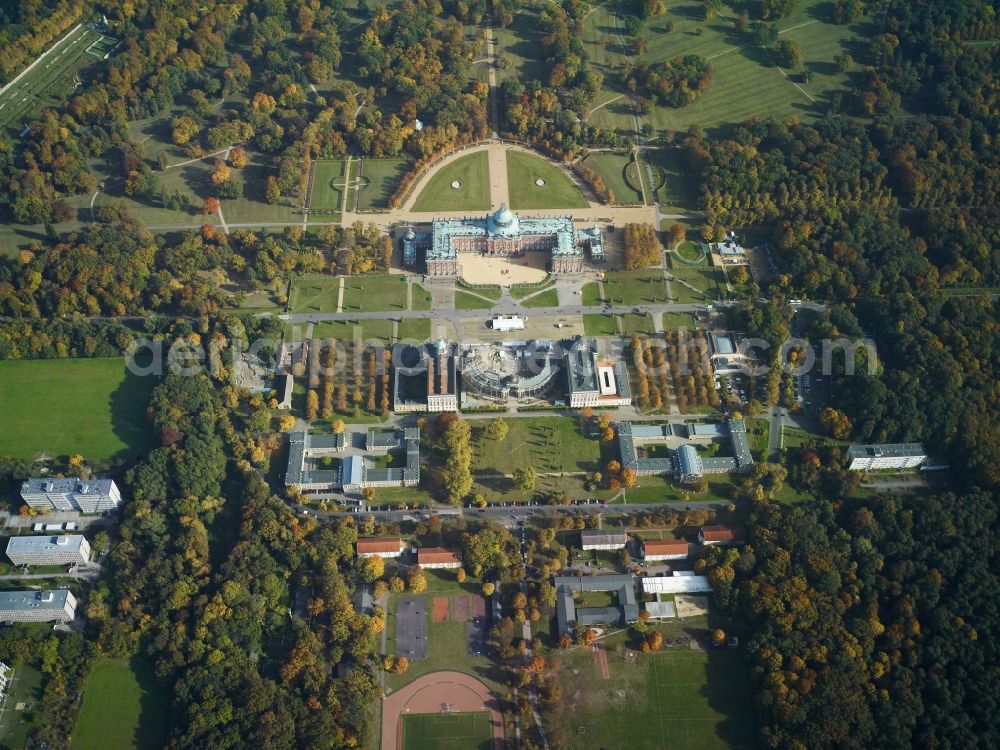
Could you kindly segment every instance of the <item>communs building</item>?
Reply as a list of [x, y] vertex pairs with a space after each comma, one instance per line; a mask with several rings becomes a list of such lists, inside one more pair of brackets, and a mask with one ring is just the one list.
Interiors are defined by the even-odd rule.
[[53, 621], [68, 622], [74, 620], [77, 604], [77, 600], [69, 590], [63, 589], [53, 590], [28, 590], [0, 591], [0, 622], [49, 622]]
[[[748, 441], [745, 421], [741, 419], [731, 419], [726, 423], [713, 423], [686, 425], [665, 423], [653, 424], [618, 422], [616, 438], [622, 467], [634, 470], [637, 475], [673, 476], [682, 482], [691, 483], [708, 474], [748, 472], [754, 464]], [[703, 457], [696, 448], [697, 441], [729, 440], [733, 455]], [[666, 445], [672, 441], [686, 441], [676, 447], [670, 456], [647, 455], [644, 446], [652, 444]]]
[[22, 484], [20, 494], [23, 501], [32, 508], [43, 513], [54, 511], [76, 511], [86, 514], [94, 514], [116, 509], [121, 505], [122, 499], [119, 489], [113, 480], [107, 479], [84, 480], [76, 478], [32, 478]]
[[[560, 636], [570, 634], [579, 627], [589, 627], [599, 625], [620, 625], [636, 622], [639, 618], [639, 610], [636, 595], [634, 578], [630, 575], [574, 576], [554, 577], [553, 582], [556, 593], [556, 607], [557, 623]], [[615, 604], [604, 607], [577, 607], [574, 598], [574, 593], [613, 591], [617, 595]]]
[[6, 554], [15, 566], [85, 564], [90, 560], [91, 545], [83, 535], [67, 535], [47, 536], [19, 536], [11, 537], [7, 544]]
[[393, 361], [400, 363], [394, 368], [393, 387], [393, 408], [398, 413], [421, 412], [458, 412], [458, 364], [454, 346], [443, 339], [439, 339], [431, 344], [397, 344], [393, 354]]
[[402, 244], [404, 266], [411, 268], [417, 266], [420, 255], [424, 256], [427, 275], [434, 277], [459, 277], [462, 272], [459, 253], [477, 253], [490, 256], [519, 257], [530, 251], [546, 251], [551, 253], [550, 270], [553, 274], [582, 273], [585, 256], [589, 253], [591, 261], [601, 263], [605, 260], [603, 234], [597, 226], [579, 231], [575, 230], [572, 217], [520, 217], [502, 203], [498, 210], [483, 218], [439, 219], [432, 221], [431, 232], [417, 232], [409, 227], [404, 234]]
[[565, 363], [568, 402], [571, 408], [594, 407], [614, 407], [631, 405], [632, 398], [625, 361], [600, 357], [596, 339], [585, 339], [581, 337], [566, 351], [564, 359]]

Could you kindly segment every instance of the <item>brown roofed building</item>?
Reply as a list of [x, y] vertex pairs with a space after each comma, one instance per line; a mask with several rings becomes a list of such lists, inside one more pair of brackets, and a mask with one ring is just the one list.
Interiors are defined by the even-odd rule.
[[642, 556], [644, 560], [649, 561], [679, 559], [684, 559], [688, 557], [688, 542], [683, 540], [643, 540], [641, 548]]
[[378, 556], [384, 558], [398, 558], [405, 548], [404, 542], [398, 537], [362, 537], [357, 540], [356, 550], [358, 558], [365, 558]]
[[448, 549], [440, 547], [435, 547], [431, 548], [422, 548], [417, 551], [417, 562], [419, 567], [424, 568], [459, 568], [462, 564], [462, 556], [459, 550]]
[[746, 541], [746, 532], [745, 528], [741, 526], [721, 525], [714, 525], [712, 526], [703, 526], [699, 532], [698, 540], [700, 544], [706, 545], [727, 546], [743, 545]]

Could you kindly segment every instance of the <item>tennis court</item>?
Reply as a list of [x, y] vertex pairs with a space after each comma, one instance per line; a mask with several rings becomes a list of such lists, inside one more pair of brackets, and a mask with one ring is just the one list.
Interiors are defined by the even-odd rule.
[[407, 715], [403, 717], [402, 750], [491, 750], [493, 743], [492, 738], [493, 732], [490, 713], [483, 711], [459, 713], [443, 712], [431, 714]]

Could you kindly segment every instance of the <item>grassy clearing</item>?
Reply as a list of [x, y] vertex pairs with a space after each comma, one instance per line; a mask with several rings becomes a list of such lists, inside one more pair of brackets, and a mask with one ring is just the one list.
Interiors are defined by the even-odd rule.
[[689, 330], [693, 330], [696, 326], [696, 321], [694, 313], [680, 312], [663, 313], [663, 327], [665, 331], [670, 330], [678, 330], [682, 329]]
[[432, 309], [433, 301], [433, 295], [419, 284], [411, 284], [411, 300], [410, 309], [416, 311], [428, 311]]
[[402, 159], [364, 159], [361, 165], [361, 185], [359, 191], [358, 209], [362, 210], [387, 208], [401, 178], [409, 166], [409, 162]]
[[356, 322], [344, 321], [326, 321], [315, 324], [313, 328], [313, 338], [322, 339], [332, 338], [344, 341], [379, 339], [386, 342], [390, 342], [392, 338], [392, 320], [365, 320]]
[[601, 295], [599, 282], [589, 282], [582, 287], [581, 292], [581, 304], [585, 306], [598, 306], [604, 303]]
[[145, 408], [158, 378], [152, 375], [141, 377], [126, 370], [125, 358], [99, 358], [95, 359], [40, 360], [0, 362], [0, 393], [6, 394], [3, 427], [0, 431], [0, 454], [29, 459], [43, 453], [59, 456], [79, 453], [89, 460], [99, 462], [128, 457], [134, 458], [144, 455], [156, 442], [145, 420]]
[[565, 417], [544, 416], [505, 419], [510, 429], [505, 441], [499, 443], [487, 437], [484, 433], [488, 420], [476, 420], [472, 427], [473, 447], [473, 473], [488, 473], [511, 474], [517, 468], [531, 466], [538, 472], [594, 471], [600, 459], [600, 445], [598, 441], [583, 436], [580, 432], [578, 419]]
[[510, 289], [510, 294], [513, 299], [519, 300], [529, 296], [535, 294], [545, 288], [552, 286], [552, 279], [550, 278], [542, 285], [533, 287], [528, 285], [518, 286], [512, 286]]
[[669, 212], [681, 212], [697, 209], [696, 189], [693, 178], [688, 172], [678, 149], [658, 149], [645, 152], [645, 158], [650, 163], [654, 176], [654, 192], [656, 202]]
[[707, 260], [698, 265], [687, 265], [672, 258], [670, 262], [671, 267], [670, 272], [674, 278], [671, 282], [671, 288], [675, 301], [679, 303], [699, 303], [719, 299], [723, 294], [722, 270], [708, 265]]
[[465, 291], [456, 288], [454, 305], [456, 309], [492, 309], [494, 302]]
[[629, 154], [623, 153], [598, 152], [589, 155], [584, 163], [601, 176], [607, 186], [615, 193], [616, 203], [641, 203], [643, 199], [640, 186], [626, 178], [626, 168], [631, 160]]
[[667, 291], [661, 269], [646, 269], [648, 270], [611, 272], [605, 274], [603, 281], [605, 300], [617, 305], [638, 305], [662, 303], [668, 302]]
[[405, 310], [407, 303], [406, 281], [403, 275], [381, 277], [377, 276], [369, 277], [361, 276], [344, 278], [343, 312], [371, 312]]
[[585, 334], [589, 336], [614, 336], [618, 335], [618, 327], [616, 321], [616, 316], [609, 314], [584, 314], [583, 319]]
[[146, 750], [158, 750], [165, 743], [167, 730], [167, 713], [170, 697], [167, 691], [156, 683], [150, 664], [140, 660], [102, 659], [95, 663], [85, 681], [83, 701], [73, 734], [72, 750], [102, 750], [106, 748]]
[[[681, 646], [641, 657], [639, 664], [626, 661], [620, 648], [625, 637], [617, 634], [605, 640], [610, 677], [606, 681], [596, 668], [593, 655], [587, 648], [561, 652], [556, 657], [563, 682], [564, 710], [553, 715], [553, 720], [561, 723], [565, 735], [573, 737], [573, 747], [585, 750], [614, 747], [640, 748], [646, 750], [669, 748], [737, 748], [754, 746], [753, 721], [746, 664], [741, 652], [724, 650], [700, 651]], [[685, 636], [693, 629], [704, 630], [711, 618], [699, 617], [657, 626], [667, 638]]]
[[341, 211], [343, 204], [343, 198], [345, 179], [345, 160], [322, 160], [315, 162], [313, 178], [310, 208], [317, 210], [330, 210]]
[[289, 310], [297, 313], [308, 312], [336, 312], [338, 307], [339, 290], [341, 283], [341, 277], [319, 277], [315, 278], [296, 278], [292, 280], [289, 301]]
[[623, 334], [627, 336], [637, 335], [642, 336], [650, 336], [654, 334], [655, 328], [653, 320], [651, 316], [647, 314], [628, 313], [621, 316]]
[[[573, 181], [559, 168], [539, 157], [533, 155], [515, 151], [507, 151], [506, 155], [511, 208], [515, 210], [530, 209], [573, 208], [585, 208], [588, 204]], [[544, 180], [545, 185], [539, 186], [535, 183], [539, 179]]]
[[532, 308], [559, 307], [558, 294], [556, 288], [550, 288], [532, 297], [523, 300], [521, 304], [525, 307]]
[[403, 750], [490, 750], [492, 746], [492, 737], [491, 716], [489, 712], [472, 712], [468, 713], [405, 715], [402, 722], [402, 742]]
[[[6, 709], [0, 717], [0, 747], [4, 750], [20, 750], [27, 746], [29, 735], [41, 721], [43, 717], [39, 709], [43, 694], [41, 673], [30, 665], [18, 663], [14, 665], [13, 677], [6, 691], [7, 699]], [[27, 706], [21, 711], [13, 710], [17, 703], [23, 703]], [[48, 627], [40, 624], [31, 627]]]
[[[471, 210], [489, 211], [490, 200], [488, 158], [485, 150], [459, 157], [442, 168], [428, 181], [413, 205], [413, 210], [419, 212], [429, 212]], [[461, 186], [456, 189], [451, 186], [456, 180]]]

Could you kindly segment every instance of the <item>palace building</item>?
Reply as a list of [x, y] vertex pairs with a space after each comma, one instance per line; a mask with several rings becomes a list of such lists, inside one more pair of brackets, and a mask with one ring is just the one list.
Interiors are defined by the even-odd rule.
[[530, 251], [551, 251], [550, 271], [554, 274], [582, 273], [585, 254], [589, 252], [592, 262], [603, 262], [605, 258], [603, 236], [599, 227], [576, 230], [571, 217], [519, 217], [502, 203], [498, 210], [484, 218], [466, 218], [454, 220], [433, 220], [431, 232], [416, 232], [410, 227], [403, 236], [403, 258], [405, 267], [416, 267], [420, 253], [424, 251], [427, 275], [438, 277], [456, 277], [462, 275], [459, 253], [474, 253], [503, 257], [519, 257]]

